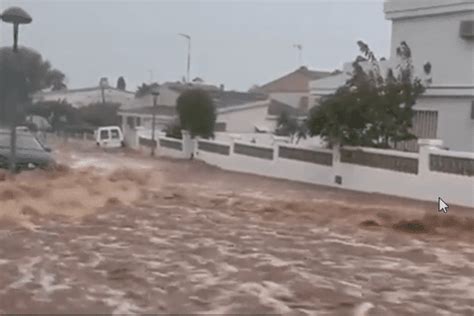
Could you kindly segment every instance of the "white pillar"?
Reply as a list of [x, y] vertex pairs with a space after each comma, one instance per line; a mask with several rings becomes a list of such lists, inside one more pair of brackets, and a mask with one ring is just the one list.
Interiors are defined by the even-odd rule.
[[[343, 186], [344, 184], [344, 179], [342, 173], [340, 162], [341, 153], [341, 149], [340, 145], [336, 144], [335, 144], [332, 149], [333, 161], [332, 169], [333, 173], [333, 176], [331, 180], [330, 184], [334, 186]], [[337, 183], [337, 181], [341, 181], [341, 183]]]
[[418, 139], [419, 149], [418, 175], [423, 176], [429, 174], [430, 170], [430, 154], [433, 149], [443, 149], [443, 141], [439, 139]]
[[188, 131], [182, 130], [182, 141], [183, 147], [182, 149], [184, 158], [188, 159], [194, 156], [195, 140], [193, 139]]

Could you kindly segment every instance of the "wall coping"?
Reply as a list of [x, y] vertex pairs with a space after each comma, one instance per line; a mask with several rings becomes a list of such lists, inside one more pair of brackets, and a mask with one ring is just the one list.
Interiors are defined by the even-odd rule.
[[355, 151], [359, 150], [364, 152], [371, 153], [386, 155], [395, 156], [418, 159], [419, 158], [419, 154], [417, 153], [405, 152], [395, 150], [387, 149], [370, 148], [366, 147], [359, 147], [345, 146], [340, 148], [343, 149], [347, 149]]

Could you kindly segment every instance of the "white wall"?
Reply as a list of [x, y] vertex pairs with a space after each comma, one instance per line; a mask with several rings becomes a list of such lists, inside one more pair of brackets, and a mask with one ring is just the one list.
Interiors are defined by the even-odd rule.
[[[392, 58], [396, 56], [396, 49], [402, 41], [406, 41], [412, 50], [414, 64], [417, 68], [419, 73], [422, 73], [420, 69], [425, 62], [429, 61], [432, 65], [432, 71], [433, 85], [474, 85], [473, 57], [474, 49], [474, 40], [465, 40], [459, 36], [460, 24], [461, 20], [474, 20], [474, 11], [438, 15], [414, 17], [407, 19], [395, 19], [392, 24], [391, 51]], [[411, 1], [400, 1], [401, 4]]]
[[[259, 146], [266, 148], [274, 148], [274, 160], [261, 159], [233, 153], [234, 142], [213, 142], [230, 146], [230, 156], [208, 152], [196, 149], [195, 158], [204, 161], [209, 164], [228, 170], [286, 179], [347, 189], [366, 192], [373, 192], [435, 202], [441, 197], [451, 204], [474, 207], [474, 177], [429, 171], [429, 158], [430, 153], [474, 159], [474, 153], [463, 153], [443, 150], [424, 146], [420, 148], [420, 153], [404, 153], [395, 151], [365, 148], [360, 148], [361, 151], [414, 158], [418, 158], [418, 174], [411, 174], [390, 170], [375, 168], [340, 162], [338, 149], [333, 150], [333, 166], [322, 165], [280, 158], [277, 156], [279, 144], [271, 147]], [[336, 185], [334, 179], [336, 175], [342, 176], [342, 185]], [[321, 148], [315, 151], [330, 152]]]
[[253, 107], [247, 109], [223, 113], [219, 113], [217, 118], [217, 122], [226, 122], [226, 131], [234, 133], [251, 133], [255, 131], [255, 125], [264, 126], [268, 127], [273, 128], [270, 122], [266, 120], [267, 114], [267, 105], [263, 106]]
[[473, 98], [458, 98], [436, 97], [422, 97], [417, 100], [417, 103], [414, 109], [438, 111], [438, 115], [437, 138], [442, 139], [445, 146], [452, 150], [474, 152], [474, 121], [471, 117], [471, 110]]
[[[100, 89], [94, 89], [96, 90], [76, 91], [67, 91], [69, 90], [62, 91], [48, 92], [34, 97], [35, 101], [56, 101], [65, 100], [70, 103], [75, 107], [81, 107], [86, 106], [92, 103], [97, 103], [102, 102], [102, 95]], [[134, 94], [129, 92], [124, 91], [120, 91], [113, 89], [105, 89], [104, 93], [106, 102], [122, 103], [122, 108], [126, 108], [129, 104], [133, 103], [134, 98]]]
[[178, 97], [179, 97], [179, 93], [164, 86], [163, 86], [159, 88], [160, 93], [159, 100], [159, 105], [176, 106], [176, 102]]

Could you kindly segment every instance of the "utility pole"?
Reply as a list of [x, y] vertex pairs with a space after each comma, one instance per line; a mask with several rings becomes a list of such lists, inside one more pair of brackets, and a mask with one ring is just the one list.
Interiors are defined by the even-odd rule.
[[177, 34], [187, 39], [188, 45], [187, 63], [187, 81], [189, 84], [190, 80], [190, 74], [191, 56], [191, 36], [187, 34], [181, 33]]

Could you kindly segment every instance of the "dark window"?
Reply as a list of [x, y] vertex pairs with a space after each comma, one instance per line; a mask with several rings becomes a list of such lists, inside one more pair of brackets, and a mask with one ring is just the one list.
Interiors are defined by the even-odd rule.
[[468, 20], [466, 21], [461, 21], [460, 28], [460, 36], [465, 39], [474, 39], [474, 20]]
[[111, 133], [112, 139], [119, 139], [119, 134], [118, 130], [114, 129], [110, 131], [112, 132]]
[[474, 101], [473, 99], [471, 106], [471, 119], [474, 120]]
[[130, 128], [134, 128], [135, 126], [135, 118], [133, 117], [127, 117], [127, 124]]
[[141, 119], [142, 118], [138, 117], [136, 119], [136, 126], [141, 126]]
[[109, 131], [107, 130], [102, 130], [100, 133], [100, 139], [103, 140], [109, 139]]
[[226, 122], [216, 122], [215, 127], [215, 131], [218, 132], [225, 132], [226, 130]]

